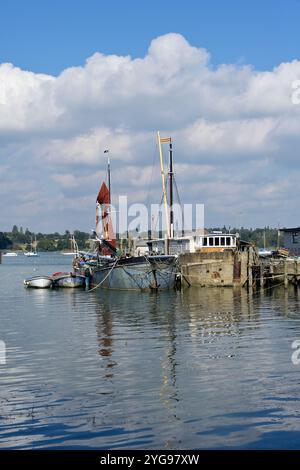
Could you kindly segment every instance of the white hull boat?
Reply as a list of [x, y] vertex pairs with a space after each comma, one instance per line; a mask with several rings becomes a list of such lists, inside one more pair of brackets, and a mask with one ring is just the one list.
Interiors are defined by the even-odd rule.
[[24, 255], [27, 257], [35, 257], [39, 256], [38, 253], [34, 252], [24, 252]]
[[4, 254], [3, 255], [3, 256], [8, 257], [16, 257], [17, 255], [17, 253], [13, 252], [8, 252]]
[[35, 241], [33, 244], [32, 238], [31, 236], [30, 251], [25, 251], [24, 254], [27, 257], [35, 257], [39, 256], [39, 255], [36, 250], [37, 245], [37, 241], [35, 236]]
[[50, 288], [52, 285], [52, 278], [48, 276], [35, 276], [24, 280], [24, 284], [26, 287], [33, 288]]

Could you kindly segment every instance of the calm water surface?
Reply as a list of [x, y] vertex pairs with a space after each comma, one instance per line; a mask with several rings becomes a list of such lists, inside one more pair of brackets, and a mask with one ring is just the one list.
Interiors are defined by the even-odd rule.
[[182, 293], [168, 292], [157, 294], [96, 291], [88, 293], [82, 290], [30, 290], [23, 287], [23, 279], [32, 274], [50, 274], [54, 271], [68, 270], [72, 260], [68, 257], [53, 254], [28, 259], [20, 255], [16, 258], [4, 258], [0, 270], [0, 339], [6, 343], [6, 365], [0, 365], [0, 448], [26, 449], [31, 448], [161, 449], [252, 448], [300, 448], [300, 366], [291, 364], [292, 341], [300, 338], [300, 294], [291, 287], [287, 292], [281, 287], [250, 296], [245, 290], [235, 292], [231, 289], [189, 289]]

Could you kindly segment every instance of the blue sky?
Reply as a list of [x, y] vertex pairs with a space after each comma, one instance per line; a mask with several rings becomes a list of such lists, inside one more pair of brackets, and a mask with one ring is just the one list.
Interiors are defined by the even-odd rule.
[[[293, 84], [300, 80], [299, 40], [300, 0], [206, 1], [165, 1], [27, 0], [2, 0], [0, 4], [0, 230], [8, 230], [15, 224], [38, 231], [90, 230], [94, 225], [94, 201], [106, 168], [103, 150], [110, 147], [115, 192], [128, 195], [130, 202], [145, 202], [156, 156], [155, 137], [157, 130], [173, 137], [178, 186], [184, 202], [205, 203], [205, 226], [278, 226], [299, 225], [300, 171], [300, 103], [293, 103]], [[155, 203], [159, 202], [161, 193], [158, 167], [152, 195]]]
[[154, 38], [169, 32], [179, 32], [192, 44], [210, 50], [213, 64], [228, 63], [248, 63], [260, 70], [269, 69], [283, 61], [290, 61], [297, 57], [299, 45], [299, 30], [300, 4], [299, 0], [248, 0], [244, 1], [236, 0], [142, 0], [120, 1], [88, 0], [1, 0], [0, 56], [2, 62], [11, 62], [24, 69], [58, 75], [66, 67], [83, 64], [86, 58], [98, 51], [108, 54], [130, 55], [134, 57], [142, 57], [146, 52], [150, 41]]

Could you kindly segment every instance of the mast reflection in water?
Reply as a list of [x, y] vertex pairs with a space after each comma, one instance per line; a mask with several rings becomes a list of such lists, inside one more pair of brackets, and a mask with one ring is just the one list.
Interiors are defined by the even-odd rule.
[[0, 398], [1, 406], [0, 438], [2, 448], [95, 448], [102, 449], [147, 448], [185, 449], [220, 448], [298, 448], [300, 444], [300, 426], [298, 416], [300, 369], [291, 362], [291, 343], [300, 337], [299, 297], [297, 290], [279, 288], [260, 293], [249, 294], [246, 290], [234, 290], [229, 288], [188, 289], [183, 292], [168, 292], [154, 293], [95, 291], [89, 294], [82, 290], [34, 291], [23, 289], [21, 280], [32, 273], [33, 265], [38, 272], [49, 273], [58, 268], [65, 271], [67, 262], [62, 256], [52, 257], [41, 255], [38, 262], [30, 266], [21, 259], [5, 260], [1, 268], [1, 340], [5, 341], [7, 364], [0, 366], [1, 382]]

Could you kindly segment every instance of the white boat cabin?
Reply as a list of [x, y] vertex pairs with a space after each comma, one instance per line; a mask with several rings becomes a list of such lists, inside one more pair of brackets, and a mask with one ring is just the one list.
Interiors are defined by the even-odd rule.
[[[227, 249], [236, 249], [238, 236], [237, 234], [209, 233], [211, 234], [199, 235], [191, 235], [184, 237], [178, 237], [168, 240], [165, 238], [156, 239], [147, 241], [150, 253], [160, 254], [169, 252], [170, 254], [191, 253], [202, 251], [223, 251]], [[167, 244], [169, 244], [169, 250], [167, 250]]]
[[197, 249], [206, 248], [236, 248], [237, 244], [237, 234], [228, 234], [216, 233], [213, 233], [202, 236], [196, 236], [195, 245]]

